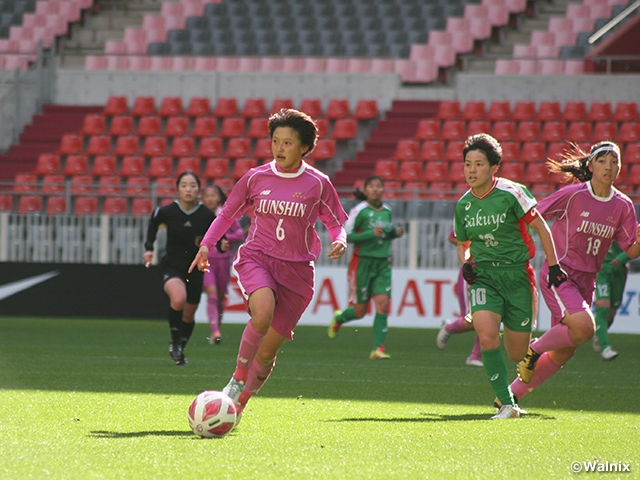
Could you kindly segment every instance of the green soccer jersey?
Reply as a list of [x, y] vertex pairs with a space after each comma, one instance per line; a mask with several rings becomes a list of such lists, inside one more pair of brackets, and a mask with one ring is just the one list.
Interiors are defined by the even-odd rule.
[[604, 260], [603, 265], [610, 264], [613, 260], [617, 258], [621, 265], [626, 264], [630, 259], [615, 240], [611, 245], [611, 246], [606, 255]]
[[[347, 242], [355, 244], [355, 249], [354, 254], [362, 257], [387, 258], [391, 256], [390, 249], [391, 240], [396, 238], [396, 229], [392, 223], [392, 214], [390, 208], [383, 204], [378, 207], [373, 206], [364, 200], [352, 208], [349, 214], [349, 218], [345, 224], [345, 229], [347, 233]], [[384, 235], [380, 237], [374, 236], [374, 228], [377, 226], [383, 227]]]
[[470, 190], [456, 203], [454, 218], [455, 237], [461, 242], [471, 241], [470, 252], [475, 263], [488, 262], [496, 262], [503, 264], [527, 262], [535, 254], [535, 247], [527, 225], [522, 219], [537, 203], [529, 191], [522, 185], [503, 178], [496, 178], [492, 187], [482, 198], [477, 197]]

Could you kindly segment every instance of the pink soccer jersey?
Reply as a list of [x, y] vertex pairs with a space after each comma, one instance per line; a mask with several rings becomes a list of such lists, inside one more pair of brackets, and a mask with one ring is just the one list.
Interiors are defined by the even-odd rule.
[[598, 272], [612, 243], [615, 239], [623, 250], [627, 250], [635, 241], [635, 232], [638, 225], [636, 214], [633, 204], [629, 198], [613, 187], [608, 198], [596, 197], [589, 182], [565, 186], [539, 202], [537, 208], [546, 220], [556, 218], [552, 228], [552, 234], [560, 263], [574, 270], [594, 273]]
[[321, 252], [320, 240], [314, 228], [317, 218], [330, 230], [341, 227], [348, 217], [340, 203], [337, 192], [325, 174], [303, 162], [298, 170], [292, 173], [281, 171], [274, 160], [251, 170], [240, 179], [234, 187], [220, 214], [208, 230], [201, 243], [211, 250], [219, 240], [217, 223], [224, 224], [242, 216], [248, 209], [253, 208], [251, 223], [243, 249], [256, 250], [272, 257], [288, 261], [302, 262], [315, 260]]

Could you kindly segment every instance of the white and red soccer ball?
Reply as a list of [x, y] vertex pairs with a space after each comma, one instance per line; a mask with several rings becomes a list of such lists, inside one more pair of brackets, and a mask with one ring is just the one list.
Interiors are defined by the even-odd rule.
[[204, 391], [197, 396], [192, 402], [189, 408], [188, 415], [189, 424], [194, 433], [204, 438], [221, 438], [228, 434], [235, 425], [237, 416], [235, 404], [226, 394], [220, 391]]

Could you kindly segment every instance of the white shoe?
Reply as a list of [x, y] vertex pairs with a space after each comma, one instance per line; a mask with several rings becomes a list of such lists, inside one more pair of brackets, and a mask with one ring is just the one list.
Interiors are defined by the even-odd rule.
[[232, 377], [228, 384], [224, 387], [223, 392], [231, 399], [232, 399], [235, 404], [238, 404], [240, 395], [244, 389], [245, 385], [245, 381], [236, 381]]
[[598, 338], [595, 334], [593, 337], [593, 344], [592, 344], [594, 352], [598, 353], [599, 352], [601, 351], [601, 346]]
[[521, 414], [525, 414], [526, 412], [522, 410], [516, 405], [505, 404], [501, 406], [497, 414], [491, 417], [491, 419], [502, 419], [519, 418]]
[[601, 355], [604, 360], [609, 361], [607, 360], [612, 360], [616, 358], [618, 354], [619, 353], [615, 351], [609, 346], [608, 346], [602, 350]]
[[468, 357], [465, 362], [466, 365], [472, 366], [483, 367], [483, 363], [481, 360], [469, 357]]
[[442, 323], [441, 327], [437, 335], [436, 341], [438, 348], [443, 349], [445, 348], [449, 339], [451, 334], [446, 331], [446, 326], [452, 323], [449, 319], [445, 319]]

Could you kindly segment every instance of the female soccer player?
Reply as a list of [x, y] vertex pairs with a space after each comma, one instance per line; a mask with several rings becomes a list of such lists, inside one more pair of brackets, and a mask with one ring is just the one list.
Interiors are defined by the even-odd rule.
[[171, 334], [171, 341], [169, 345], [169, 354], [177, 365], [188, 365], [187, 360], [184, 355], [184, 350], [194, 328], [194, 316], [201, 297], [203, 277], [201, 272], [189, 272], [190, 261], [197, 251], [199, 242], [215, 218], [216, 214], [199, 202], [200, 180], [193, 172], [183, 172], [178, 177], [176, 183], [179, 198], [175, 202], [154, 210], [149, 223], [145, 247], [144, 259], [146, 266], [150, 266], [153, 256], [154, 242], [160, 225], [165, 223], [167, 230], [166, 252], [160, 261], [160, 269], [164, 283], [164, 290], [169, 298], [170, 304], [168, 317]]
[[503, 149], [495, 138], [483, 133], [468, 138], [463, 149], [465, 179], [471, 188], [456, 204], [454, 216], [455, 235], [458, 241], [458, 256], [463, 266], [463, 276], [469, 284], [470, 308], [474, 327], [480, 340], [483, 365], [490, 383], [501, 404], [500, 410], [493, 418], [516, 418], [521, 412], [509, 387], [507, 366], [500, 349], [500, 323], [504, 324], [504, 344], [509, 357], [516, 362], [524, 358], [531, 336], [531, 328], [537, 314], [537, 293], [534, 273], [529, 261], [535, 250], [529, 229], [537, 231], [546, 256], [550, 264], [549, 282], [559, 286], [567, 278], [558, 265], [555, 249], [548, 226], [539, 216], [535, 207], [536, 201], [524, 186], [497, 176]]
[[[442, 325], [437, 335], [436, 341], [438, 348], [445, 349], [451, 335], [473, 331], [473, 325], [470, 321], [470, 317], [467, 315], [469, 310], [468, 303], [468, 295], [466, 283], [463, 276], [463, 272], [461, 267], [455, 287], [455, 292], [458, 299], [460, 314], [456, 320], [452, 322], [448, 320], [443, 321]], [[470, 354], [465, 361], [466, 365], [483, 367], [480, 344], [478, 336], [476, 335], [474, 345]], [[457, 244], [454, 231], [452, 230], [447, 238], [450, 243]]]
[[[230, 229], [226, 232], [225, 237], [221, 242], [227, 249], [224, 253], [215, 248], [209, 252], [209, 271], [204, 273], [204, 291], [207, 296], [207, 314], [211, 331], [209, 339], [209, 344], [217, 344], [221, 342], [220, 326], [224, 309], [224, 303], [228, 290], [228, 286], [230, 279], [230, 270], [232, 251], [228, 242], [241, 242], [244, 238], [244, 233], [238, 220], [234, 220]], [[219, 214], [227, 198], [222, 189], [214, 184], [203, 189], [203, 203], [215, 213]]]
[[[540, 202], [539, 210], [546, 220], [555, 218], [552, 231], [562, 267], [567, 270], [570, 280], [561, 286], [542, 286], [542, 293], [551, 313], [551, 328], [539, 338], [531, 343], [526, 356], [518, 365], [518, 377], [511, 385], [514, 394], [520, 399], [537, 387], [558, 371], [574, 355], [577, 347], [592, 339], [595, 330], [594, 319], [591, 310], [596, 278], [611, 244], [616, 241], [629, 258], [636, 258], [640, 253], [640, 232], [633, 203], [629, 198], [612, 186], [620, 170], [620, 149], [614, 142], [604, 141], [593, 144], [587, 154], [575, 144], [559, 163], [550, 159], [547, 163], [551, 172], [564, 173], [569, 180], [577, 183], [563, 187]], [[541, 273], [551, 270], [546, 262], [542, 266]]]
[[599, 352], [604, 360], [613, 360], [619, 354], [610, 347], [608, 339], [608, 330], [614, 320], [617, 310], [621, 306], [628, 273], [627, 263], [630, 259], [617, 243], [613, 242], [605, 258], [601, 269], [596, 278], [595, 301], [595, 319], [596, 329], [593, 344], [594, 351]]
[[369, 301], [373, 298], [375, 313], [373, 324], [373, 349], [370, 355], [370, 359], [389, 359], [390, 355], [386, 353], [384, 344], [388, 330], [387, 325], [391, 287], [390, 245], [392, 240], [403, 235], [403, 229], [392, 225], [392, 213], [389, 207], [382, 203], [384, 188], [383, 180], [377, 176], [370, 176], [364, 180], [364, 192], [357, 190], [353, 193], [360, 202], [349, 212], [349, 219], [345, 225], [348, 242], [356, 245], [349, 267], [348, 277], [349, 287], [349, 307], [341, 312], [336, 310], [327, 333], [331, 339], [335, 338], [341, 325], [352, 320], [361, 319], [366, 313]]
[[318, 217], [328, 229], [332, 242], [328, 257], [337, 260], [346, 252], [346, 235], [343, 225], [348, 218], [328, 177], [303, 161], [303, 157], [314, 150], [318, 136], [316, 123], [307, 115], [294, 109], [283, 109], [269, 117], [268, 123], [274, 160], [249, 171], [236, 184], [222, 210], [207, 232], [189, 270], [207, 268], [209, 252], [236, 219], [253, 207], [252, 220], [245, 243], [238, 249], [233, 264], [234, 269], [251, 317], [243, 333], [239, 348], [235, 372], [223, 391], [233, 399], [241, 414], [249, 398], [256, 394], [268, 378], [274, 366], [277, 352], [287, 339], [292, 339], [294, 329], [314, 294], [314, 261], [321, 252], [321, 244], [314, 227]]

